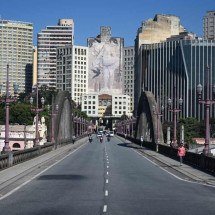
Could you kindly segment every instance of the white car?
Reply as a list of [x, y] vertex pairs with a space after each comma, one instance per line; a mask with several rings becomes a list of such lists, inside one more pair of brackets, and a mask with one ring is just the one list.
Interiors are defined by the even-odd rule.
[[109, 132], [110, 136], [114, 137], [112, 136], [114, 136], [114, 132], [112, 131]]

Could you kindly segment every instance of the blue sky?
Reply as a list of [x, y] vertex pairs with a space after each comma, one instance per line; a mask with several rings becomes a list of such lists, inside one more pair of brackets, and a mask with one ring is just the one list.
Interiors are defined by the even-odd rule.
[[137, 29], [140, 25], [142, 21], [153, 18], [156, 13], [165, 14], [173, 14], [179, 16], [181, 20], [181, 24], [190, 31], [197, 33], [198, 36], [202, 36], [203, 30], [202, 18], [208, 10], [215, 10], [215, 0], [126, 0], [90, 0], [20, 0], [0, 0], [0, 14], [3, 19], [17, 20], [19, 21], [32, 22], [34, 26], [34, 43], [36, 46], [36, 36], [39, 31], [49, 25], [56, 25], [59, 18], [73, 18], [75, 23], [75, 45], [86, 45], [86, 41], [88, 37], [93, 37], [98, 35], [100, 30], [100, 26], [111, 26], [112, 30], [112, 36], [121, 37], [125, 38], [125, 45], [128, 46], [132, 45], [136, 35]]

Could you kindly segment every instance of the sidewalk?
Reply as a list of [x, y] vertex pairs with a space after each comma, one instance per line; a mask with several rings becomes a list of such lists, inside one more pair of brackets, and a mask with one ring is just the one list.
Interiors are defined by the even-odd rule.
[[39, 171], [41, 171], [54, 163], [67, 155], [84, 144], [88, 141], [87, 137], [84, 138], [79, 140], [73, 144], [72, 143], [47, 153], [19, 164], [13, 166], [4, 170], [0, 171], [0, 196], [2, 196], [4, 192], [1, 191], [6, 187], [12, 186], [12, 185], [15, 181], [16, 185], [18, 180], [22, 180], [22, 183], [27, 179], [25, 178], [29, 179], [29, 175], [33, 175], [38, 174]]
[[[215, 186], [215, 177], [212, 175], [208, 174], [193, 167], [188, 165], [184, 164], [180, 167], [180, 162], [170, 158], [151, 150], [144, 147], [140, 147], [139, 145], [133, 143], [126, 139], [126, 143], [128, 143], [128, 145], [136, 150], [141, 153], [152, 161], [168, 171], [171, 172], [171, 168], [172, 169], [174, 173], [178, 172], [180, 176], [178, 176], [184, 178], [182, 179], [190, 180], [201, 183], [210, 185]], [[125, 141], [125, 139], [121, 137], [118, 136], [116, 137], [122, 140]]]

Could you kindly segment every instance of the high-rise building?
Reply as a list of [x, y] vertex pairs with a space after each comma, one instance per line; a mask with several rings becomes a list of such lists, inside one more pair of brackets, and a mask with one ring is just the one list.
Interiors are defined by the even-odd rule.
[[137, 35], [135, 41], [135, 67], [134, 65], [135, 73], [135, 86], [134, 105], [134, 109], [137, 110], [137, 107], [142, 88], [141, 83], [142, 83], [142, 79], [140, 79], [141, 74], [138, 74], [141, 72], [140, 67], [141, 63], [139, 61], [141, 60], [140, 55], [141, 53], [140, 48], [142, 44], [148, 44], [159, 43], [164, 41], [168, 38], [174, 35], [179, 35], [180, 33], [185, 31], [184, 27], [180, 24], [180, 18], [174, 15], [158, 14], [156, 14], [154, 18], [143, 22], [142, 23], [140, 28], [138, 28]]
[[57, 77], [56, 75], [57, 83], [56, 88], [63, 91], [68, 91], [71, 93], [71, 97], [77, 104], [81, 104], [82, 99], [82, 95], [87, 93], [88, 87], [88, 47], [72, 45], [68, 45], [66, 46], [57, 48]]
[[[124, 95], [125, 92], [124, 87], [125, 77], [124, 73], [125, 71], [123, 67], [124, 61], [124, 39], [119, 37], [112, 37], [111, 32], [111, 27], [107, 26], [102, 26], [100, 29], [100, 33], [97, 37], [93, 38], [88, 38], [87, 42], [89, 50], [89, 60], [88, 65], [89, 65], [88, 88], [88, 94], [86, 94], [84, 98], [86, 98], [82, 103], [82, 111], [84, 111], [96, 120], [96, 125], [110, 126], [109, 128], [113, 129], [114, 120], [121, 117], [124, 114], [131, 117], [130, 99], [130, 95]], [[126, 56], [126, 61], [132, 62], [131, 56], [129, 52], [129, 56]], [[126, 81], [131, 81], [131, 76], [126, 75]], [[133, 84], [129, 84], [129, 93], [131, 92], [130, 88]], [[131, 67], [130, 69], [126, 68], [127, 73], [131, 71]], [[129, 51], [133, 48], [128, 47]]]
[[131, 109], [130, 112], [132, 112], [134, 108], [134, 54], [135, 56], [134, 47], [132, 46], [130, 47], [124, 47], [124, 55], [123, 53], [124, 59], [124, 64], [123, 62], [124, 68], [123, 67], [124, 73], [124, 93], [125, 95], [129, 95], [130, 97], [131, 104], [130, 105]]
[[17, 21], [5, 20], [0, 19], [0, 82], [3, 86], [2, 91], [5, 91], [6, 83], [6, 79], [7, 63], [9, 66], [9, 74], [11, 87], [10, 88], [12, 92], [13, 90], [12, 84], [15, 82], [19, 85], [19, 92], [23, 92], [27, 89], [29, 85], [29, 81], [32, 82], [32, 80], [28, 80], [29, 77], [32, 77], [32, 62], [33, 56], [32, 58], [33, 42], [33, 24], [31, 23]]
[[215, 10], [213, 11], [207, 11], [206, 15], [204, 17], [203, 21], [204, 35], [204, 39], [209, 40], [215, 40]]
[[[197, 85], [199, 84], [203, 85], [203, 96], [205, 93], [206, 67], [209, 66], [210, 70], [210, 76], [211, 84], [215, 84], [215, 41], [211, 41], [194, 38], [192, 39], [188, 39], [191, 35], [187, 39], [181, 39], [180, 37], [173, 39], [175, 40], [170, 39], [164, 42], [152, 44], [147, 44], [141, 45], [140, 52], [140, 60], [139, 69], [140, 73], [138, 79], [141, 79], [141, 86], [143, 90], [150, 91], [155, 95], [156, 99], [159, 99], [159, 103], [165, 107], [164, 112], [164, 120], [168, 120], [173, 116], [168, 113], [167, 102], [168, 98], [172, 98], [177, 105], [179, 98], [183, 98], [183, 106], [180, 115], [182, 117], [194, 117], [200, 119], [204, 119], [204, 106], [198, 104], [198, 96], [196, 90]], [[215, 112], [213, 106], [213, 114], [211, 113], [214, 117]]]
[[100, 34], [95, 38], [88, 38], [89, 56], [89, 93], [108, 94], [123, 94], [123, 68], [122, 70], [123, 64], [123, 52], [124, 40], [121, 38], [111, 36], [111, 28], [102, 26], [100, 29]]
[[37, 76], [38, 80], [37, 81], [39, 86], [44, 85], [55, 88], [56, 86], [56, 49], [57, 47], [61, 47], [65, 45], [73, 45], [74, 37], [74, 24], [73, 19], [60, 19], [57, 26], [48, 26], [39, 33], [38, 34], [37, 42], [38, 60], [38, 67], [37, 65], [38, 72]]

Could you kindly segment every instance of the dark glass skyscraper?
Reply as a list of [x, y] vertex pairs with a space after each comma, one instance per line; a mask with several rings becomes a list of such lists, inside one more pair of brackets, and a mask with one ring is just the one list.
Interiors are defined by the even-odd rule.
[[[139, 70], [141, 71], [138, 78], [139, 82], [139, 86], [145, 90], [153, 92], [155, 96], [165, 107], [164, 120], [169, 119], [170, 116], [167, 109], [167, 102], [168, 98], [174, 99], [174, 85], [176, 90], [176, 99], [183, 98], [183, 108], [181, 113], [181, 117], [195, 117], [199, 119], [204, 119], [204, 109], [203, 105], [199, 105], [196, 91], [196, 87], [200, 82], [203, 86], [203, 95], [204, 91], [206, 76], [206, 67], [210, 66], [210, 76], [211, 84], [215, 84], [215, 41], [207, 41], [195, 39], [190, 40], [180, 39], [176, 39], [160, 43], [141, 45]], [[212, 113], [214, 116], [214, 107]]]

